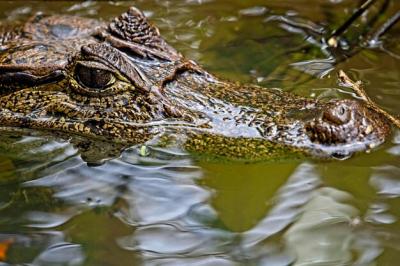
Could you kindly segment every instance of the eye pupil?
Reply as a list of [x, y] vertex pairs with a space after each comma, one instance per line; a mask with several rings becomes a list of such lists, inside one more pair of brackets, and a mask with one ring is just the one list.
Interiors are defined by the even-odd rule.
[[346, 111], [344, 107], [342, 106], [341, 106], [338, 113], [340, 114], [338, 115], [344, 115]]
[[110, 85], [112, 85], [111, 84], [113, 80], [113, 74], [110, 72], [106, 70], [93, 68], [78, 64], [76, 68], [76, 76], [79, 82], [86, 87], [97, 89], [103, 89]]

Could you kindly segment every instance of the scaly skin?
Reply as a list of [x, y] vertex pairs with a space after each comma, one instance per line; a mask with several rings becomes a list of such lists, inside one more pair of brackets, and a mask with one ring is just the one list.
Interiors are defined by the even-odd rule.
[[151, 25], [139, 10], [133, 8], [108, 24], [96, 20], [69, 16], [35, 16], [13, 33], [9, 30], [0, 37], [0, 125], [62, 131], [92, 137], [132, 144], [139, 144], [160, 136], [166, 139], [176, 136], [179, 142], [188, 150], [204, 154], [253, 160], [286, 155], [288, 151], [298, 154], [308, 153], [317, 156], [344, 156], [376, 146], [384, 141], [391, 130], [387, 120], [360, 102], [353, 100], [335, 100], [324, 102], [304, 98], [275, 89], [269, 89], [251, 85], [243, 85], [218, 79], [201, 68], [194, 62], [187, 59], [166, 43], [155, 26]]

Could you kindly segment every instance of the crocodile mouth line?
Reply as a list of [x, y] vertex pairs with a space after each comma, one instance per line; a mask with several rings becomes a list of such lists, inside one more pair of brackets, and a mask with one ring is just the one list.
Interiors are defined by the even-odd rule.
[[128, 127], [124, 124], [114, 120], [106, 119], [88, 119], [84, 120], [70, 119], [66, 119], [63, 117], [33, 117], [20, 114], [16, 114], [7, 110], [2, 110], [0, 113], [0, 122], [1, 126], [11, 127], [26, 128], [48, 131], [60, 131], [97, 139], [117, 141], [123, 143], [134, 143], [136, 139], [142, 142], [148, 140], [150, 136], [154, 135], [160, 131], [160, 127], [151, 126], [144, 124], [131, 125]]
[[203, 132], [208, 130], [206, 128], [202, 128], [197, 125], [190, 122], [168, 119], [157, 120], [153, 121], [139, 122], [126, 121], [116, 118], [92, 117], [87, 115], [92, 112], [88, 110], [83, 111], [78, 109], [73, 105], [69, 103], [63, 103], [58, 106], [64, 106], [58, 109], [53, 109], [54, 105], [50, 105], [35, 111], [28, 115], [21, 113], [17, 113], [7, 109], [0, 110], [0, 126], [5, 127], [30, 128], [39, 130], [60, 131], [85, 136], [89, 136], [96, 139], [106, 139], [123, 143], [133, 143], [145, 141], [156, 135], [161, 133], [166, 130], [186, 130]]

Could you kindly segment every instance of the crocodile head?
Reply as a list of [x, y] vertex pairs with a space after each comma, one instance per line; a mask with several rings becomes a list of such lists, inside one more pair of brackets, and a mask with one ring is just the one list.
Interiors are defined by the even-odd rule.
[[[214, 135], [230, 137], [256, 138], [311, 150], [319, 150], [329, 154], [339, 151], [352, 151], [366, 149], [383, 141], [390, 130], [384, 118], [363, 104], [353, 100], [339, 100], [323, 103], [253, 86], [244, 86], [219, 80], [203, 70], [193, 62], [184, 58], [161, 37], [157, 28], [148, 22], [143, 14], [135, 8], [131, 9], [109, 23], [85, 18], [66, 16], [35, 16], [19, 29], [18, 34], [4, 34], [17, 37], [10, 39], [0, 38], [0, 125], [62, 131], [87, 136], [116, 140], [132, 144], [141, 143], [171, 128], [188, 129], [194, 132], [202, 131]], [[299, 110], [305, 108], [314, 115], [310, 119], [294, 119], [285, 117], [288, 109]], [[269, 130], [271, 123], [277, 126], [277, 131]], [[261, 125], [263, 134], [254, 133]], [[237, 145], [233, 141], [222, 145], [231, 146]]]
[[174, 104], [163, 96], [161, 90], [162, 82], [166, 80], [180, 68], [184, 68], [183, 57], [162, 39], [157, 28], [150, 24], [141, 12], [135, 8], [131, 9], [108, 24], [92, 19], [67, 16], [48, 16], [38, 15], [29, 20], [20, 30], [18, 37], [3, 43], [0, 50], [0, 104], [1, 110], [0, 121], [3, 126], [7, 125], [41, 129], [60, 130], [79, 134], [124, 140], [131, 142], [142, 142], [152, 135], [152, 124], [164, 123], [168, 118], [190, 119], [190, 115], [175, 109]]

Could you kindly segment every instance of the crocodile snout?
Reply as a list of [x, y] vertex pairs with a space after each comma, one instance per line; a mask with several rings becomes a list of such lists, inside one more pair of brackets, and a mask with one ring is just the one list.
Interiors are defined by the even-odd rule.
[[390, 127], [387, 119], [363, 103], [355, 100], [338, 100], [329, 102], [322, 112], [320, 116], [306, 123], [305, 127], [307, 134], [312, 142], [326, 145], [349, 144], [353, 143], [371, 145], [378, 144], [384, 141], [385, 137], [390, 133]]

